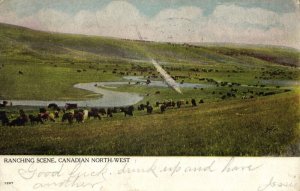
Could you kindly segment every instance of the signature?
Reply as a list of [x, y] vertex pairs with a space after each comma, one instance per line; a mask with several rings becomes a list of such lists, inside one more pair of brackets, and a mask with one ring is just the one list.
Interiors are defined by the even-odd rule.
[[290, 179], [285, 181], [281, 181], [277, 180], [273, 177], [271, 177], [267, 184], [261, 185], [258, 187], [257, 191], [263, 191], [274, 188], [278, 188], [291, 190], [292, 189], [296, 189], [297, 185], [296, 178], [297, 180], [297, 176], [295, 174], [294, 176], [290, 176]]

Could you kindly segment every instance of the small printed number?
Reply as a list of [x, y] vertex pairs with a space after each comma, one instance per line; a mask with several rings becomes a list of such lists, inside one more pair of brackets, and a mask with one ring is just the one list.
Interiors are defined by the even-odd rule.
[[5, 185], [12, 185], [14, 183], [12, 182], [4, 182]]

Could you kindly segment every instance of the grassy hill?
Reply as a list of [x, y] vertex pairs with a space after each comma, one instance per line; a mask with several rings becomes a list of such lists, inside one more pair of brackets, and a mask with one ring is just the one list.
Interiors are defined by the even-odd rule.
[[149, 54], [159, 61], [172, 61], [177, 62], [180, 60], [187, 62], [191, 61], [200, 63], [202, 62], [209, 63], [224, 62], [229, 60], [239, 62], [241, 56], [245, 56], [276, 63], [292, 66], [299, 66], [299, 52], [290, 48], [251, 46], [216, 46], [198, 46], [183, 44], [158, 43], [139, 41], [124, 40], [102, 37], [93, 37], [89, 36], [51, 33], [36, 31], [21, 27], [4, 24], [0, 24], [1, 48], [1, 54], [5, 54], [17, 56], [25, 56], [29, 58], [36, 59], [44, 61], [48, 59], [64, 59], [72, 61], [81, 61], [91, 59], [99, 61], [107, 59], [147, 59]]
[[[225, 81], [249, 84], [257, 83], [256, 78], [262, 74], [262, 69], [273, 71], [282, 70], [282, 75], [271, 77], [282, 80], [299, 80], [299, 71], [283, 65], [294, 66], [299, 66], [299, 51], [292, 49], [276, 47], [246, 46], [215, 46], [160, 43], [116, 39], [112, 38], [52, 33], [37, 31], [21, 27], [4, 24], [0, 24], [0, 99], [32, 99], [43, 100], [58, 99], [62, 100], [73, 99], [87, 99], [94, 96], [89, 92], [72, 88], [74, 84], [81, 82], [102, 81], [115, 81], [123, 80], [120, 72], [125, 72], [131, 75], [149, 75], [149, 72], [158, 75], [153, 66], [148, 62], [150, 57], [156, 59], [164, 65], [172, 75], [182, 75], [189, 76], [184, 82], [199, 82], [198, 78], [212, 78], [219, 81]], [[212, 72], [196, 72], [199, 70], [212, 70]], [[25, 75], [18, 75], [19, 70]], [[113, 74], [114, 69], [119, 70]]]
[[[204, 104], [200, 104], [196, 107], [186, 106], [180, 109], [167, 109], [165, 114], [159, 114], [159, 108], [155, 108], [153, 115], [146, 115], [144, 111], [135, 111], [135, 117], [125, 118], [122, 113], [115, 114], [113, 118], [105, 118], [101, 121], [90, 120], [82, 124], [64, 124], [59, 121], [42, 125], [19, 127], [0, 127], [0, 154], [66, 154], [121, 155], [224, 155], [260, 156], [264, 155], [299, 156], [300, 129], [299, 88], [297, 84], [300, 80], [299, 59], [300, 54], [298, 50], [284, 47], [222, 44], [210, 45], [205, 44], [195, 45], [138, 41], [101, 37], [43, 32], [0, 23], [0, 100], [18, 99], [23, 100], [81, 100], [93, 98], [100, 95], [72, 87], [75, 83], [111, 81], [124, 81], [123, 76], [158, 76], [157, 72], [149, 61], [150, 57], [158, 60], [171, 76], [176, 76], [177, 82], [183, 83], [190, 82], [210, 85], [209, 88], [182, 88], [183, 94], [177, 94], [170, 88], [127, 85], [116, 87], [115, 91], [135, 92], [145, 97], [140, 103], [148, 101], [154, 106], [156, 101], [173, 100], [204, 100]], [[20, 107], [3, 108], [7, 111], [12, 119], [17, 115]], [[23, 107], [27, 113], [38, 114], [38, 108]]]

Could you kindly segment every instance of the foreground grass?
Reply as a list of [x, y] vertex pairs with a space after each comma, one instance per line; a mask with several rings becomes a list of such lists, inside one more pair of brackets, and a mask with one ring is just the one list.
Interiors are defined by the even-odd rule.
[[141, 113], [131, 118], [126, 118], [119, 116], [109, 119], [105, 118], [101, 121], [93, 120], [80, 124], [71, 125], [58, 123], [36, 126], [16, 127], [12, 128], [0, 127], [0, 154], [41, 154], [110, 155], [154, 155], [158, 156], [169, 155], [206, 156], [210, 155], [225, 156], [229, 155], [240, 156], [279, 156], [290, 156], [299, 155], [300, 134], [299, 123], [300, 116], [299, 111], [299, 94], [290, 92], [273, 96], [248, 100], [237, 100], [204, 104], [195, 108], [189, 107], [178, 109], [170, 109], [164, 114], [155, 113], [151, 115]]

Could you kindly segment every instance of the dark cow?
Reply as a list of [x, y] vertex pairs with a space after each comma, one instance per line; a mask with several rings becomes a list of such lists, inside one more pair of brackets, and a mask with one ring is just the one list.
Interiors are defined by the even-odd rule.
[[193, 107], [197, 106], [196, 100], [194, 99], [192, 99], [191, 102]]
[[164, 101], [164, 103], [163, 104], [167, 107], [175, 107], [176, 103], [173, 101]]
[[39, 123], [43, 124], [44, 123], [40, 115], [37, 116], [29, 115], [29, 119], [32, 126], [33, 125], [36, 123], [38, 124]]
[[130, 116], [133, 116], [134, 107], [132, 106], [128, 106], [130, 107], [123, 107], [121, 108], [121, 112], [124, 112], [125, 118], [128, 114]]
[[145, 109], [146, 107], [146, 105], [144, 104], [140, 104], [138, 107], [139, 112], [140, 111]]
[[48, 113], [50, 112], [45, 111], [47, 112], [41, 112], [39, 113], [39, 117], [44, 121], [48, 121], [49, 120], [53, 122], [55, 122], [55, 118], [54, 120], [55, 116], [56, 115], [50, 114]]
[[84, 121], [84, 111], [82, 110], [75, 110], [74, 113], [74, 117], [77, 123], [80, 123]]
[[107, 117], [113, 117], [113, 109], [109, 108], [107, 108]]
[[146, 83], [148, 86], [151, 82], [152, 81], [148, 78], [146, 82]]
[[159, 107], [160, 103], [161, 104], [158, 100], [156, 103], [156, 107]]
[[57, 118], [55, 119], [59, 118], [59, 111], [55, 111], [54, 114], [54, 118]]
[[160, 107], [161, 113], [164, 113], [166, 109], [167, 108], [165, 104], [162, 104]]
[[74, 116], [71, 112], [67, 112], [63, 114], [62, 118], [62, 122], [65, 122], [67, 120], [69, 123], [70, 124], [74, 123], [73, 122]]
[[184, 100], [180, 100], [176, 102], [177, 108], [181, 108], [181, 106], [185, 105], [185, 101]]
[[151, 105], [148, 105], [147, 108], [147, 112], [148, 114], [152, 114], [153, 108]]
[[101, 119], [101, 117], [98, 109], [94, 108], [92, 108], [91, 111], [88, 112], [88, 116], [89, 120], [91, 116], [92, 117], [95, 118], [93, 119], [98, 118], [100, 121]]
[[104, 108], [100, 108], [99, 110], [98, 108], [99, 113], [104, 116], [105, 115], [107, 114], [105, 109]]
[[8, 103], [7, 101], [3, 101], [1, 105], [0, 103], [0, 109], [2, 107], [6, 107]]
[[181, 101], [178, 101], [176, 102], [177, 108], [180, 108], [182, 104]]
[[0, 111], [0, 119], [2, 122], [2, 126], [9, 125], [9, 120], [5, 111]]
[[21, 110], [19, 111], [20, 115], [19, 117], [13, 120], [9, 123], [9, 126], [26, 126], [24, 125], [28, 122], [28, 118], [27, 116], [23, 110]]
[[77, 104], [68, 103], [67, 102], [65, 106], [66, 110], [77, 109]]
[[25, 126], [25, 125], [27, 121], [26, 119], [19, 117], [16, 119], [12, 120], [9, 124], [9, 126]]
[[58, 105], [54, 103], [50, 103], [48, 106], [49, 109], [57, 110], [61, 110], [60, 109]]
[[46, 108], [40, 108], [39, 111], [39, 113], [46, 113], [47, 112]]

